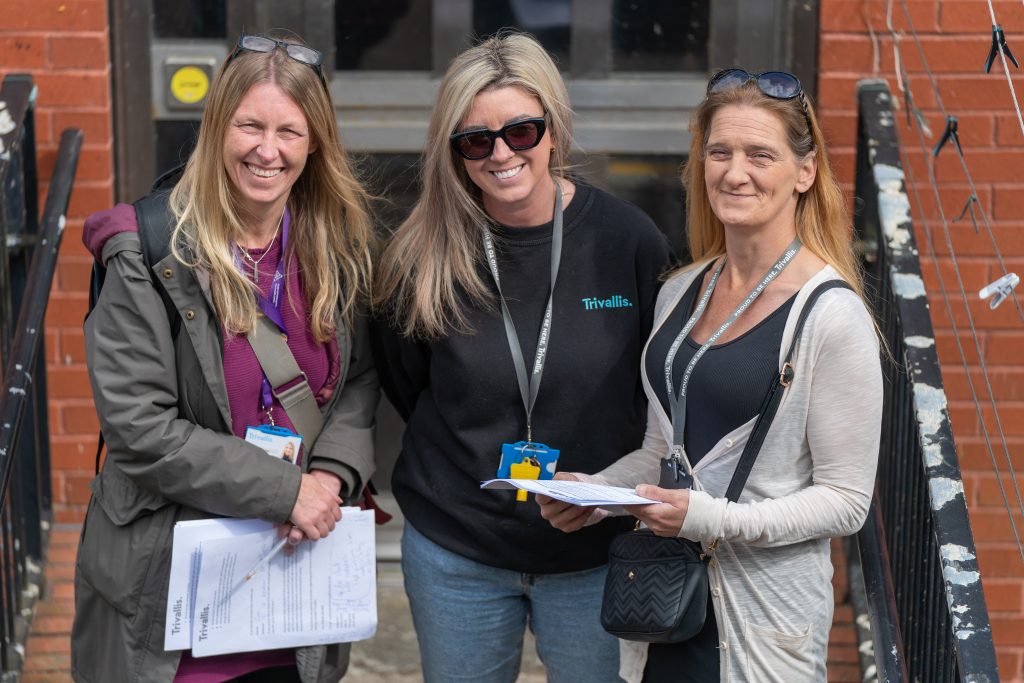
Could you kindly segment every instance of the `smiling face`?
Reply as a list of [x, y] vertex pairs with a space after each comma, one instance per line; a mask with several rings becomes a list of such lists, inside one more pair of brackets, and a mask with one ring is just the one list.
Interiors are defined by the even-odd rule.
[[727, 105], [714, 114], [705, 148], [704, 178], [712, 210], [727, 229], [738, 228], [746, 230], [777, 229], [795, 231], [795, 218], [798, 196], [810, 188], [815, 178], [816, 162], [813, 153], [799, 160], [790, 148], [783, 124], [776, 115], [759, 107]]
[[278, 216], [283, 211], [292, 187], [304, 169], [309, 155], [315, 148], [311, 145], [307, 120], [297, 103], [275, 84], [264, 82], [252, 86], [244, 95], [227, 125], [223, 147], [223, 163], [243, 208], [251, 217], [258, 220], [268, 215]]
[[[547, 130], [538, 145], [528, 150], [514, 151], [500, 138], [496, 139], [491, 156], [478, 160], [465, 160], [460, 157], [471, 180], [482, 192], [483, 207], [487, 214], [500, 223], [512, 226], [527, 226], [538, 225], [550, 220], [554, 199], [554, 187], [549, 170], [552, 144], [551, 132]], [[508, 86], [482, 91], [476, 96], [458, 132], [478, 129], [499, 130], [505, 125], [519, 120], [544, 116], [544, 110], [539, 99], [519, 87]]]

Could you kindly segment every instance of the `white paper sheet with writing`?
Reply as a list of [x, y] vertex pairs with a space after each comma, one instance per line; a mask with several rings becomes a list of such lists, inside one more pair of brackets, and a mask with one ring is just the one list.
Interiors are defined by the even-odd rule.
[[279, 553], [247, 582], [244, 575], [274, 546], [276, 535], [272, 532], [203, 541], [192, 623], [192, 654], [199, 656], [361, 640], [374, 636], [377, 623], [374, 512], [345, 508], [341, 521], [327, 537], [315, 542], [303, 542], [292, 556]]
[[555, 499], [581, 506], [613, 506], [647, 504], [653, 504], [659, 502], [636, 495], [633, 489], [568, 480], [497, 479], [481, 482], [482, 489], [520, 489], [535, 493], [543, 494]]
[[271, 523], [256, 519], [217, 518], [178, 522], [174, 527], [171, 565], [168, 592], [164, 648], [168, 651], [190, 649], [192, 630], [191, 626], [196, 585], [198, 580], [203, 543], [214, 539], [235, 537], [258, 533], [274, 533], [274, 527]]

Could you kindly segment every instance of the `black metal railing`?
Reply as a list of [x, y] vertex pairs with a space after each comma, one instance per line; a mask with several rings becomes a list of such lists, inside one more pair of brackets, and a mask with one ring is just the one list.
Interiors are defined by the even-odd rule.
[[888, 681], [997, 681], [999, 672], [944, 390], [914, 232], [889, 93], [885, 80], [858, 83], [858, 138], [856, 184], [858, 237], [868, 260], [868, 294], [892, 358], [885, 365], [885, 404], [876, 496], [868, 522], [858, 537], [878, 679]]
[[35, 88], [29, 75], [8, 75], [0, 87], [0, 120], [6, 122], [0, 140], [0, 350], [3, 372], [0, 400], [0, 681], [18, 680], [33, 607], [44, 587], [41, 569], [52, 511], [44, 320], [83, 135], [77, 128], [63, 132], [41, 222], [38, 217], [38, 203], [34, 125]]

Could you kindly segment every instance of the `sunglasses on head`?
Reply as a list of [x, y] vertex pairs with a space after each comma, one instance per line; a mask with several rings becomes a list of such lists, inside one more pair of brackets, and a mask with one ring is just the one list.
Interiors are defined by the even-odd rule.
[[720, 71], [711, 78], [707, 87], [707, 95], [717, 93], [744, 86], [751, 81], [755, 81], [761, 93], [770, 98], [781, 100], [791, 100], [799, 97], [809, 133], [812, 129], [806, 101], [800, 82], [796, 76], [787, 72], [773, 71], [753, 74], [737, 67]]
[[269, 53], [278, 48], [282, 49], [291, 59], [311, 67], [325, 84], [322, 67], [323, 61], [323, 56], [321, 52], [313, 48], [303, 45], [256, 35], [241, 34], [238, 39], [236, 46], [225, 62], [225, 65], [241, 52]]
[[467, 160], [478, 160], [486, 158], [492, 154], [496, 140], [500, 137], [511, 150], [522, 151], [536, 147], [544, 136], [546, 128], [546, 121], [544, 117], [539, 117], [519, 120], [508, 124], [495, 132], [484, 128], [456, 133], [450, 136], [450, 141], [454, 150]]

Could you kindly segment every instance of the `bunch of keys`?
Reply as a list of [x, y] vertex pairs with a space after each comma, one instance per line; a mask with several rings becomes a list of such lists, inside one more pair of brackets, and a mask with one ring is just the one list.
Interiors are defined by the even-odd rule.
[[675, 447], [667, 458], [662, 458], [661, 461], [660, 477], [658, 486], [662, 488], [671, 489], [688, 489], [692, 487], [693, 479], [692, 475], [687, 470], [681, 458], [682, 453], [680, 447]]

